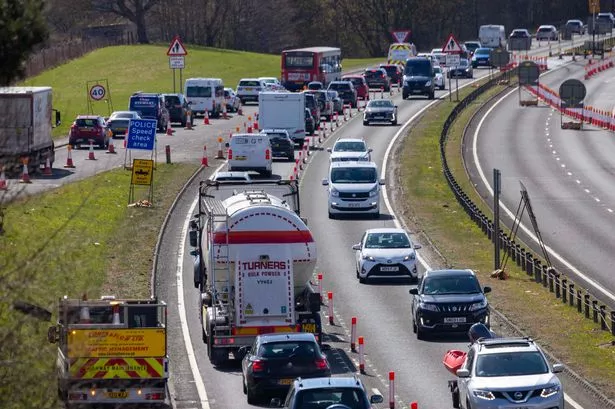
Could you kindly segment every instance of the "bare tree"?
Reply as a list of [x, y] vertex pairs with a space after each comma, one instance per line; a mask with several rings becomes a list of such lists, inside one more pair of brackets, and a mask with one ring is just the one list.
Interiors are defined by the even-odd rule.
[[146, 44], [149, 43], [147, 32], [146, 19], [146, 15], [160, 0], [92, 0], [92, 5], [95, 10], [107, 13], [111, 13], [122, 17], [134, 23], [137, 29], [137, 41], [142, 44]]

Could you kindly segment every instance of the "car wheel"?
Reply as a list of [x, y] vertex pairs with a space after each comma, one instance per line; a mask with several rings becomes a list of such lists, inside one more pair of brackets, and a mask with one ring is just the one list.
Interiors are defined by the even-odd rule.
[[459, 396], [459, 391], [456, 387], [451, 393], [452, 401], [452, 405], [454, 409], [459, 409], [460, 406], [459, 405], [460, 401]]
[[272, 171], [270, 170], [268, 170], [263, 173], [265, 177], [269, 177], [268, 178], [272, 176]]
[[397, 120], [393, 120], [392, 123], [393, 126], [396, 126], [398, 124]]
[[246, 383], [245, 376], [242, 375], [242, 378], [243, 392], [245, 396], [247, 393], [247, 388]]
[[363, 121], [363, 126], [369, 126], [369, 122], [367, 121]]
[[247, 403], [250, 404], [257, 404], [259, 399], [258, 395], [248, 386], [246, 386]]
[[336, 218], [334, 214], [330, 212], [328, 212], [328, 218], [330, 219], [334, 219]]
[[445, 88], [446, 90], [445, 85], [442, 85], [440, 88], [440, 90], [445, 90]]
[[294, 152], [290, 153], [289, 154], [287, 157], [287, 158], [289, 162], [293, 162], [295, 160], [294, 156]]
[[435, 96], [433, 92], [432, 92], [428, 95], [428, 99], [433, 100]]
[[358, 268], [356, 268], [356, 278], [359, 279], [360, 277]]
[[359, 277], [359, 283], [364, 284], [367, 282], [367, 277]]
[[425, 332], [424, 332], [417, 323], [416, 328], [416, 336], [417, 340], [424, 340], [425, 338]]
[[402, 98], [403, 100], [407, 99], [408, 95], [409, 94], [402, 93]]

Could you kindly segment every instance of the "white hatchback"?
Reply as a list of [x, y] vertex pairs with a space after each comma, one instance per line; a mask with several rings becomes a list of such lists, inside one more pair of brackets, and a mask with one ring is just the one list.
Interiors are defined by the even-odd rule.
[[270, 140], [266, 134], [254, 133], [246, 133], [244, 134], [233, 134], [228, 145], [228, 169], [230, 172], [235, 171], [256, 171], [268, 177], [272, 176], [272, 152]]
[[327, 150], [330, 154], [330, 162], [355, 161], [370, 161], [372, 149], [367, 147], [366, 143], [363, 139], [355, 138], [340, 138], [334, 144], [333, 148], [327, 148]]

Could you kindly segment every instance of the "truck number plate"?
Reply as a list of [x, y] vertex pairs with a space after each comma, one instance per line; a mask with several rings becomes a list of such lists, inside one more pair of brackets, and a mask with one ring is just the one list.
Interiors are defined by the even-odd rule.
[[314, 323], [303, 323], [302, 325], [301, 323], [301, 328], [302, 332], [311, 333], [316, 333], [316, 324]]
[[128, 391], [117, 391], [113, 392], [106, 392], [106, 396], [109, 398], [114, 399], [124, 399], [128, 398]]
[[466, 321], [466, 317], [445, 317], [444, 319], [444, 323], [465, 323]]

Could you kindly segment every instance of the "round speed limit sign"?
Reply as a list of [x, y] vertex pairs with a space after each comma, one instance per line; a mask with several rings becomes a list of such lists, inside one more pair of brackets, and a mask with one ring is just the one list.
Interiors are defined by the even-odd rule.
[[94, 100], [99, 101], [97, 100], [101, 100], [105, 97], [106, 93], [104, 86], [100, 85], [95, 85], [90, 88], [89, 93], [90, 97]]

